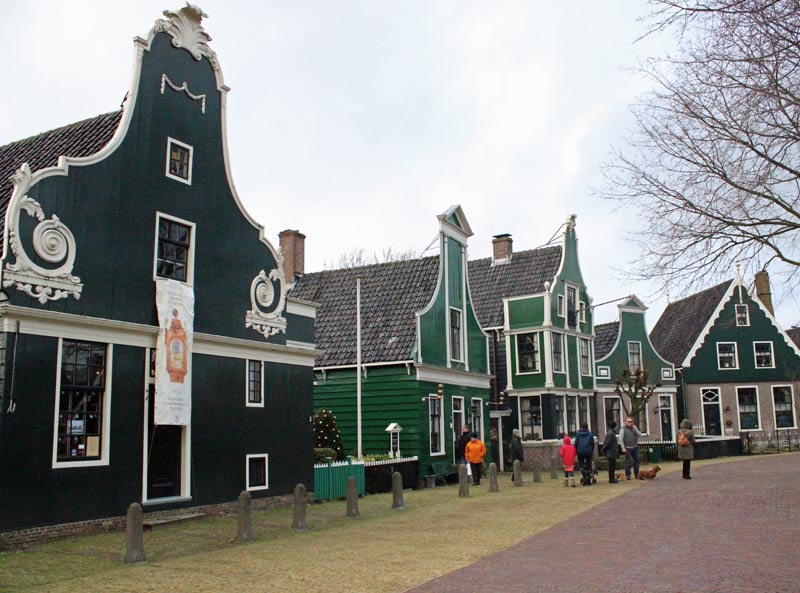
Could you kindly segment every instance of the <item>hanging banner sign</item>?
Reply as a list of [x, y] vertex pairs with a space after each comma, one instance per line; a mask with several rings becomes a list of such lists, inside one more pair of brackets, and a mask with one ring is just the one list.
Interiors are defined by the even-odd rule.
[[189, 425], [191, 417], [191, 358], [193, 333], [194, 301], [193, 289], [179, 282], [168, 279], [156, 279], [156, 302], [159, 321], [159, 333], [156, 351], [154, 421], [155, 425]]

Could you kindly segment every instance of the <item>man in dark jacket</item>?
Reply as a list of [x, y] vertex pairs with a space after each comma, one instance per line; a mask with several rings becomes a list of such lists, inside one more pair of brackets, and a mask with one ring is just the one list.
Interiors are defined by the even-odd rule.
[[457, 441], [455, 453], [456, 461], [459, 464], [466, 464], [465, 453], [466, 444], [470, 441], [471, 434], [469, 425], [464, 425], [462, 428], [462, 433], [458, 441]]
[[581, 485], [590, 485], [592, 477], [592, 462], [595, 443], [594, 442], [594, 436], [588, 427], [588, 422], [583, 422], [580, 429], [577, 433], [575, 439], [574, 444], [576, 448], [579, 462], [581, 469]]
[[[512, 471], [513, 469], [513, 462], [518, 460], [521, 466], [524, 461], [524, 450], [521, 441], [519, 428], [512, 431], [512, 437], [510, 443], [512, 459]], [[511, 480], [514, 481], [513, 473]]]

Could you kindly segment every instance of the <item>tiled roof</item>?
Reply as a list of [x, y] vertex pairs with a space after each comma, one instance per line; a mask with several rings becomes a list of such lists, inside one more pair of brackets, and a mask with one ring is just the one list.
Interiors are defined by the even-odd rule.
[[793, 342], [800, 348], [800, 327], [792, 327], [794, 328], [786, 329], [786, 333]]
[[620, 321], [609, 322], [611, 323], [600, 324], [595, 326], [595, 338], [594, 342], [595, 352], [595, 360], [599, 360], [609, 354], [616, 342], [619, 331]]
[[651, 332], [650, 339], [657, 352], [663, 357], [677, 366], [681, 365], [732, 282], [730, 280], [670, 304], [666, 308]]
[[544, 282], [552, 282], [561, 262], [561, 246], [552, 246], [539, 249], [515, 252], [508, 264], [492, 266], [493, 257], [469, 261], [469, 284], [474, 308], [480, 324], [482, 328], [502, 327], [504, 323], [503, 298], [540, 293], [544, 291]]
[[8, 203], [13, 192], [13, 186], [9, 180], [23, 163], [27, 163], [34, 172], [44, 168], [57, 165], [60, 156], [85, 157], [96, 153], [109, 142], [117, 128], [122, 114], [121, 110], [78, 122], [0, 147], [0, 235], [2, 235]]
[[437, 284], [439, 268], [439, 256], [387, 263], [355, 268], [308, 273], [300, 277], [290, 296], [319, 304], [315, 327], [316, 346], [326, 353], [316, 361], [316, 366], [353, 365], [356, 361], [356, 276], [361, 275], [362, 364], [411, 359], [416, 337], [416, 313], [430, 302]]

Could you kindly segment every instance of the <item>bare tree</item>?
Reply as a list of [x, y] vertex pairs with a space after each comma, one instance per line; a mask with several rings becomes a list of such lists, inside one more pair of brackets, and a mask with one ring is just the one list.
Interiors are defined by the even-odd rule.
[[636, 123], [625, 150], [617, 152], [605, 170], [607, 183], [600, 194], [621, 201], [621, 211], [632, 220], [631, 229], [642, 251], [635, 268], [628, 268], [629, 276], [660, 281], [662, 287], [676, 283], [686, 289], [692, 283], [730, 275], [733, 261], [739, 260], [750, 273], [776, 262], [790, 286], [798, 286], [800, 258], [797, 230], [800, 226], [800, 4], [795, 0], [651, 0], [656, 8], [650, 16], [650, 31], [672, 29], [678, 36], [678, 54], [645, 62], [640, 70], [653, 80], [656, 88], [632, 108]]
[[383, 263], [410, 260], [418, 257], [416, 251], [410, 247], [404, 250], [398, 250], [391, 247], [384, 248], [379, 255], [374, 252], [370, 255], [364, 247], [357, 247], [340, 255], [335, 265], [328, 266], [326, 263], [326, 268], [334, 268], [338, 269], [347, 268], [352, 268]]
[[642, 412], [646, 407], [647, 402], [651, 399], [660, 383], [652, 384], [649, 383], [650, 374], [647, 369], [639, 369], [632, 373], [626, 368], [621, 371], [621, 376], [615, 380], [615, 391], [620, 398], [624, 412], [627, 417], [638, 418]]

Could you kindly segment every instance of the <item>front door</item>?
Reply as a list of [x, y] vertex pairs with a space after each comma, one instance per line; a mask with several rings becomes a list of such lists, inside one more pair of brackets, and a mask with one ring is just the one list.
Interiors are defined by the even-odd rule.
[[661, 433], [661, 438], [664, 440], [674, 440], [673, 426], [671, 402], [671, 398], [668, 396], [660, 396], [660, 411]]
[[164, 425], [154, 425], [154, 385], [150, 384], [148, 394], [149, 405], [147, 472], [147, 500], [179, 496], [181, 492], [181, 458], [182, 426]]
[[704, 425], [705, 435], [715, 435], [720, 436], [722, 433], [721, 427], [720, 394], [718, 389], [714, 388], [709, 388], [702, 391], [702, 398]]

